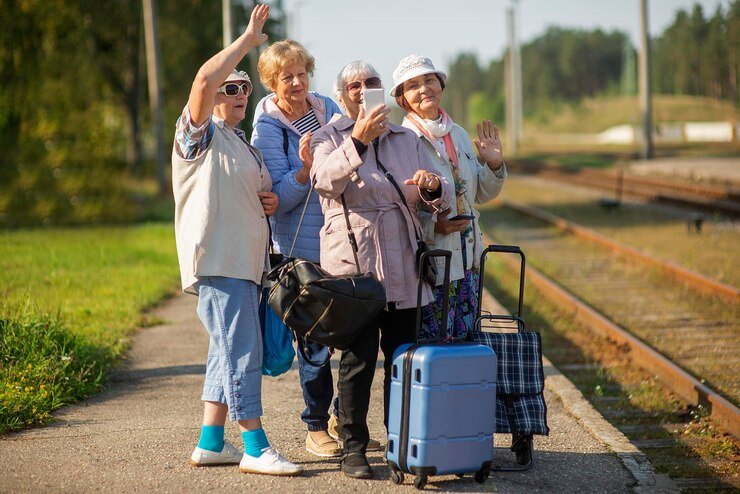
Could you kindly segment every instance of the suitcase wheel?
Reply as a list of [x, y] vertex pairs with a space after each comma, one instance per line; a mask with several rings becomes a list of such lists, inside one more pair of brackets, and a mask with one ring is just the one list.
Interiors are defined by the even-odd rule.
[[476, 472], [474, 478], [477, 483], [482, 484], [488, 479], [490, 470], [488, 469], [490, 468], [485, 468]]
[[425, 475], [420, 475], [415, 478], [414, 484], [415, 488], [420, 490], [423, 489], [427, 482], [427, 476]]
[[392, 468], [390, 477], [393, 483], [399, 485], [403, 483], [404, 481], [404, 473], [398, 470]]

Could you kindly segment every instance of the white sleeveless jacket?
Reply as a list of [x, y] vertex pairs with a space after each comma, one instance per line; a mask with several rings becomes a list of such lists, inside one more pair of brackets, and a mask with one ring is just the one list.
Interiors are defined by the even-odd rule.
[[261, 152], [242, 140], [222, 119], [212, 117], [215, 124], [214, 135], [207, 150], [197, 158], [190, 160], [182, 158], [173, 148], [172, 159], [172, 180], [175, 203], [175, 233], [183, 292], [195, 294], [194, 286], [201, 276], [220, 276], [249, 280], [259, 284], [267, 265], [268, 229], [266, 217], [257, 193], [271, 190], [271, 178], [263, 163]]

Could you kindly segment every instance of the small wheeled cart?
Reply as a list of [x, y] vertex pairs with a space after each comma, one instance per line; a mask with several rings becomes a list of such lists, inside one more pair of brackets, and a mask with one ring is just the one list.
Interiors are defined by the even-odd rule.
[[[534, 465], [533, 444], [533, 435], [548, 435], [547, 409], [543, 394], [544, 380], [541, 338], [538, 332], [528, 331], [522, 315], [526, 258], [519, 246], [490, 245], [482, 253], [480, 261], [480, 282], [476, 330], [468, 334], [468, 340], [488, 346], [494, 350], [497, 360], [495, 433], [512, 433], [511, 451], [516, 454], [516, 465], [511, 462], [506, 465], [492, 464], [491, 471], [522, 471], [530, 469]], [[520, 272], [517, 311], [514, 315], [482, 312], [483, 286], [486, 257], [490, 252], [518, 255], [520, 259]]]

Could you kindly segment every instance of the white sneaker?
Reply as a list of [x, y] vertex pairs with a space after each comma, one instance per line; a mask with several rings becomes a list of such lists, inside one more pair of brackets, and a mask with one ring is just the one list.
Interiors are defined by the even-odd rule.
[[215, 452], [196, 447], [191, 456], [190, 463], [195, 466], [202, 466], [228, 464], [235, 464], [240, 462], [243, 453], [228, 442], [224, 442], [224, 446], [221, 452]]
[[244, 473], [252, 473], [282, 476], [296, 476], [303, 473], [303, 467], [299, 465], [292, 463], [287, 460], [275, 450], [271, 446], [262, 450], [262, 454], [258, 457], [254, 457], [245, 453], [242, 457], [239, 466], [240, 471]]

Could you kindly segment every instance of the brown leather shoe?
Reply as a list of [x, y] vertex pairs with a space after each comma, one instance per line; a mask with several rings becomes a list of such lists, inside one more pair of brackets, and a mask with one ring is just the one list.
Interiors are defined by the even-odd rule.
[[[327, 432], [329, 436], [338, 441], [340, 441], [339, 434], [340, 425], [337, 415], [332, 414], [329, 419]], [[368, 443], [366, 450], [369, 451], [382, 451], [383, 447], [380, 442], [371, 438]]]
[[337, 441], [330, 437], [326, 431], [320, 431], [324, 433], [318, 439], [314, 439], [311, 432], [308, 433], [306, 439], [306, 450], [314, 455], [327, 458], [334, 457], [339, 457], [341, 453], [341, 449]]

